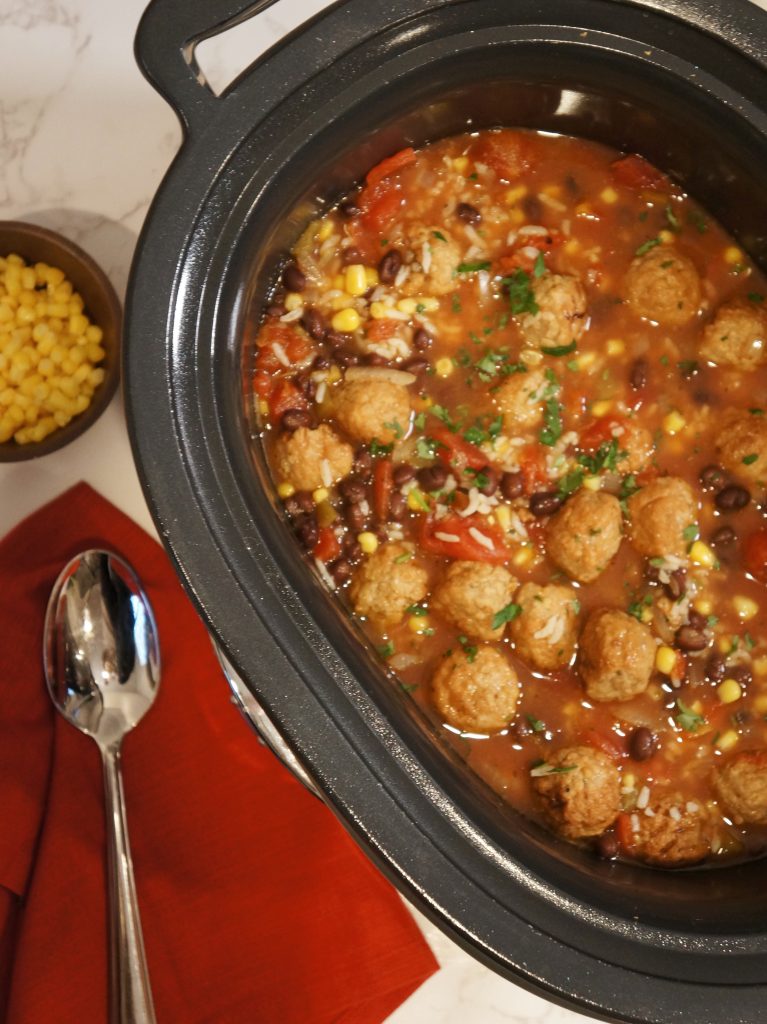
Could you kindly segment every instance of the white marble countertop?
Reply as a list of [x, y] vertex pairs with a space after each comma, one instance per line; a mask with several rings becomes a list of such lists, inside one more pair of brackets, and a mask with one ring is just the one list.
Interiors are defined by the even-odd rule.
[[[142, 77], [133, 59], [133, 39], [145, 0], [5, 0], [0, 6], [0, 164], [0, 218], [26, 220], [58, 230], [83, 246], [107, 271], [120, 295], [124, 294], [134, 245], [151, 199], [182, 138], [175, 115]], [[151, 532], [155, 532], [140, 489], [129, 446], [121, 400], [118, 395], [96, 425], [70, 446], [45, 458], [0, 466], [0, 536], [33, 510], [82, 478]], [[575, 1024], [588, 1018], [554, 1006], [501, 978], [469, 957], [421, 917], [417, 918], [440, 963], [442, 969], [388, 1019], [391, 1024]], [[325, 5], [327, 0], [285, 0], [250, 22], [198, 48], [199, 61], [212, 85], [222, 88], [263, 49]]]

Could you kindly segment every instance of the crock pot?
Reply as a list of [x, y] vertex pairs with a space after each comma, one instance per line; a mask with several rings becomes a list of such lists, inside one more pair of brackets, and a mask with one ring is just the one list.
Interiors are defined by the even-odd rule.
[[130, 432], [144, 491], [162, 539], [227, 664], [253, 696], [324, 799], [379, 867], [434, 922], [487, 965], [550, 999], [605, 1019], [650, 1024], [756, 1024], [767, 1019], [767, 891], [763, 861], [715, 869], [666, 872], [604, 861], [556, 839], [516, 813], [476, 779], [381, 668], [304, 562], [274, 499], [246, 396], [254, 321], [280, 260], [310, 218], [340, 197], [375, 162], [393, 151], [462, 130], [504, 124], [579, 135], [644, 155], [676, 178], [719, 219], [762, 266], [767, 266], [767, 15], [743, 0], [378, 0], [346, 0], [330, 7], [259, 59], [220, 97], [206, 87], [193, 59], [195, 43], [270, 5], [231, 0], [155, 0], [140, 23], [137, 58], [147, 77], [177, 110], [185, 130], [184, 142], [153, 203], [137, 248], [126, 306], [125, 383]]

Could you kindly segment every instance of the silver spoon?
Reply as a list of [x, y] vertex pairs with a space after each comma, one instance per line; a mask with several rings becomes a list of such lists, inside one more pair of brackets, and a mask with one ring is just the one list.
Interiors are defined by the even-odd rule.
[[69, 722], [96, 741], [101, 752], [104, 769], [108, 841], [110, 943], [110, 1024], [156, 1024], [142, 935], [130, 852], [120, 762], [122, 737], [139, 722], [156, 697], [160, 673], [159, 644], [151, 606], [133, 569], [109, 551], [87, 550], [70, 561], [58, 577], [48, 602], [44, 634], [44, 662], [47, 685], [54, 705]]

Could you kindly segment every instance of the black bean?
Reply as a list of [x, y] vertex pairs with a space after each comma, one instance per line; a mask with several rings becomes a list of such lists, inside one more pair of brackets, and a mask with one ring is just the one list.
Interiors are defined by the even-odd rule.
[[521, 496], [524, 491], [524, 478], [522, 473], [518, 472], [504, 472], [500, 484], [502, 494], [506, 500], [513, 500]]
[[361, 252], [355, 247], [349, 247], [343, 250], [342, 249], [341, 260], [343, 266], [357, 265], [365, 263], [364, 262]]
[[727, 669], [725, 658], [717, 653], [713, 653], [706, 659], [705, 670], [705, 674], [706, 678], [713, 682], [721, 682], [725, 677]]
[[432, 337], [424, 328], [420, 327], [415, 330], [413, 337], [413, 345], [417, 351], [425, 351], [432, 345]]
[[374, 352], [366, 354], [363, 358], [364, 365], [375, 366], [388, 366], [390, 361], [386, 357]]
[[343, 497], [347, 502], [352, 503], [364, 500], [367, 495], [367, 486], [362, 480], [354, 476], [349, 476], [339, 484], [339, 489]]
[[321, 370], [328, 369], [331, 364], [330, 360], [326, 357], [322, 355], [317, 355], [312, 364], [312, 370]]
[[354, 561], [361, 552], [356, 536], [350, 532], [345, 533], [341, 543], [342, 549], [344, 553], [349, 560]]
[[735, 680], [743, 686], [749, 685], [752, 681], [752, 672], [746, 665], [741, 664], [737, 665], [728, 666], [726, 672], [726, 676]]
[[607, 860], [613, 860], [617, 858], [619, 853], [619, 845], [617, 837], [614, 832], [605, 832], [596, 839], [595, 844], [595, 851], [600, 858]]
[[310, 491], [302, 490], [304, 491], [297, 491], [294, 496], [300, 507], [304, 513], [312, 513], [315, 507], [315, 502]]
[[295, 384], [308, 399], [313, 400], [317, 386], [307, 371], [301, 371], [295, 375], [294, 380]]
[[489, 466], [485, 466], [480, 472], [480, 477], [485, 479], [478, 480], [477, 487], [480, 493], [486, 496], [492, 496], [497, 490], [499, 483], [499, 477], [497, 471]]
[[305, 409], [291, 408], [285, 411], [280, 420], [282, 428], [290, 432], [295, 431], [301, 427], [308, 427], [311, 422], [311, 417], [309, 412]]
[[389, 518], [395, 521], [401, 521], [405, 516], [407, 509], [407, 502], [405, 497], [399, 492], [394, 491], [390, 496], [389, 503]]
[[643, 358], [638, 358], [632, 364], [629, 376], [630, 387], [634, 390], [642, 390], [647, 386], [648, 380], [649, 368], [647, 360]]
[[347, 219], [351, 219], [359, 215], [361, 211], [360, 208], [354, 200], [350, 199], [339, 204], [338, 209], [340, 214]]
[[717, 493], [714, 500], [717, 507], [723, 511], [734, 511], [742, 509], [748, 505], [751, 499], [750, 493], [746, 488], [739, 485], [732, 484], [725, 487]]
[[470, 224], [476, 224], [482, 222], [482, 215], [480, 211], [470, 204], [461, 201], [456, 208], [456, 215], [463, 221]]
[[409, 359], [401, 365], [401, 370], [412, 373], [416, 375], [427, 372], [430, 367], [430, 364], [428, 360], [417, 356]]
[[349, 345], [353, 343], [353, 336], [349, 334], [330, 330], [328, 330], [324, 339], [334, 350]]
[[341, 350], [336, 352], [335, 357], [336, 362], [341, 366], [345, 368], [359, 364], [360, 360], [360, 356], [357, 353], [346, 350]]
[[284, 507], [286, 512], [291, 519], [295, 519], [301, 514], [302, 510], [299, 503], [294, 496], [292, 496], [284, 500]]
[[706, 629], [708, 625], [707, 617], [701, 613], [694, 609], [691, 609], [688, 615], [688, 624], [694, 628], [700, 630]]
[[317, 543], [319, 535], [319, 528], [316, 520], [313, 515], [307, 515], [297, 524], [297, 532], [302, 545], [308, 550], [313, 549]]
[[712, 637], [704, 631], [695, 628], [689, 625], [686, 625], [679, 628], [675, 635], [675, 641], [678, 648], [683, 651], [688, 652], [696, 652], [701, 651], [708, 647]]
[[416, 477], [416, 469], [412, 465], [405, 463], [401, 463], [394, 468], [393, 473], [393, 482], [396, 487], [401, 487], [412, 480]]
[[373, 458], [368, 449], [363, 447], [358, 450], [355, 455], [354, 469], [362, 479], [368, 479], [372, 473], [373, 465]]
[[535, 224], [539, 224], [543, 217], [543, 204], [537, 195], [526, 195], [522, 200], [522, 208], [529, 222]]
[[307, 282], [304, 274], [295, 263], [289, 263], [284, 269], [282, 275], [282, 281], [286, 288], [291, 292], [302, 292], [306, 287]]
[[282, 303], [271, 303], [266, 310], [266, 315], [273, 319], [278, 319], [287, 312], [285, 305]]
[[531, 513], [538, 518], [543, 518], [554, 514], [562, 505], [565, 499], [559, 492], [555, 491], [535, 492], [529, 499], [529, 506]]
[[337, 585], [341, 585], [349, 580], [352, 574], [352, 567], [348, 560], [344, 558], [339, 558], [330, 566], [330, 572]]
[[700, 471], [699, 480], [702, 487], [707, 490], [717, 490], [725, 485], [726, 481], [726, 475], [723, 469], [719, 466], [715, 464], [709, 464]]
[[633, 730], [629, 739], [629, 752], [632, 759], [639, 762], [647, 760], [655, 753], [657, 742], [657, 738], [649, 728], [641, 726]]
[[429, 492], [440, 491], [444, 486], [448, 477], [448, 470], [443, 466], [436, 464], [432, 466], [423, 467], [416, 472], [417, 480], [422, 490]]
[[368, 521], [368, 515], [361, 503], [357, 502], [348, 506], [345, 511], [345, 519], [351, 529], [356, 533], [363, 530]]
[[664, 585], [664, 589], [669, 597], [676, 601], [684, 594], [686, 587], [686, 570], [680, 568], [670, 574], [668, 583]]
[[321, 313], [312, 307], [308, 307], [303, 314], [301, 320], [302, 325], [311, 338], [318, 341], [322, 341], [328, 333], [327, 325], [324, 318]]
[[721, 527], [715, 531], [711, 538], [711, 545], [718, 549], [727, 548], [737, 541], [737, 535], [735, 531], [732, 527], [726, 525]]
[[382, 258], [379, 263], [378, 268], [379, 279], [384, 284], [393, 284], [402, 265], [402, 257], [400, 253], [397, 249], [390, 249]]

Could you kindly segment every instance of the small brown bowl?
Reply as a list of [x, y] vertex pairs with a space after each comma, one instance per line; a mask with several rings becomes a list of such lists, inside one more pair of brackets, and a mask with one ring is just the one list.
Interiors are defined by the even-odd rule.
[[84, 312], [103, 332], [102, 346], [107, 354], [100, 365], [105, 371], [105, 378], [95, 391], [88, 408], [39, 442], [20, 444], [12, 440], [0, 443], [0, 462], [22, 461], [46, 455], [61, 448], [85, 432], [99, 417], [111, 401], [119, 381], [120, 349], [122, 311], [120, 302], [110, 281], [102, 270], [84, 250], [58, 233], [30, 223], [15, 221], [0, 221], [0, 256], [17, 254], [30, 264], [41, 262], [61, 269], [85, 302]]

